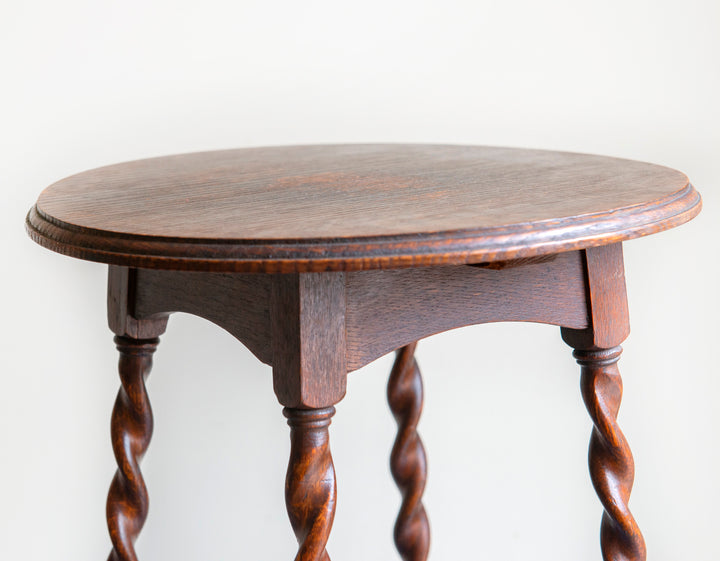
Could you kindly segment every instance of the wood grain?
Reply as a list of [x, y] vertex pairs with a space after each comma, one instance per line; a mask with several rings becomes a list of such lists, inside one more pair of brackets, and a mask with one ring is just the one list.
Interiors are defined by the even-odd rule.
[[118, 468], [111, 484], [107, 499], [106, 512], [108, 528], [113, 546], [107, 561], [138, 561], [134, 545], [148, 515], [149, 503], [148, 492], [140, 468], [140, 462], [149, 445], [153, 430], [153, 417], [145, 385], [145, 381], [152, 367], [152, 356], [159, 342], [157, 338], [140, 340], [117, 336], [115, 340], [120, 353], [119, 372], [122, 384], [113, 409], [111, 425], [112, 444]]
[[237, 338], [262, 362], [272, 365], [272, 355], [270, 327], [270, 298], [272, 277], [268, 275], [209, 273], [139, 269], [135, 273], [136, 282], [133, 311], [136, 318], [153, 318], [164, 313], [183, 312], [204, 318], [225, 329]]
[[331, 561], [325, 548], [331, 531], [335, 513], [337, 491], [334, 467], [329, 445], [329, 433], [328, 429], [335, 411], [334, 407], [318, 409], [294, 409], [285, 407], [283, 411], [291, 428], [291, 450], [286, 479], [285, 494], [287, 511], [299, 545], [295, 561]]
[[45, 190], [28, 216], [27, 225], [31, 238], [50, 249], [85, 259], [143, 268], [237, 272], [299, 272], [387, 268], [504, 261], [611, 243], [673, 227], [692, 218], [700, 209], [700, 197], [681, 172], [649, 164], [597, 156], [533, 150], [461, 146], [403, 145], [352, 145], [245, 149], [165, 157], [108, 166], [64, 179]]
[[395, 349], [436, 333], [468, 325], [499, 321], [530, 321], [583, 329], [588, 326], [588, 313], [585, 301], [585, 271], [581, 252], [568, 252], [558, 255], [556, 259], [491, 270], [475, 267], [461, 266], [353, 272], [348, 274], [346, 321], [348, 370], [354, 370]]
[[[312, 387], [333, 388], [332, 396], [323, 406], [334, 404], [345, 391], [337, 373], [356, 370], [388, 352], [431, 335], [463, 326], [496, 321], [528, 321], [546, 323], [582, 330], [590, 326], [586, 303], [585, 253], [575, 251], [537, 260], [507, 263], [493, 268], [460, 266], [343, 273], [270, 275], [187, 272], [110, 267], [109, 317], [116, 333], [136, 336], [140, 327], [145, 336], [160, 336], [170, 312], [187, 312], [210, 320], [234, 335], [262, 362], [276, 366], [277, 389], [281, 392], [283, 404], [297, 406]], [[275, 328], [272, 322], [272, 293], [277, 298]], [[332, 385], [322, 376], [337, 376]], [[278, 337], [277, 347], [273, 347], [273, 337]], [[301, 321], [300, 309], [306, 311]]]
[[270, 311], [273, 377], [273, 387], [280, 403], [289, 408], [319, 408], [331, 406], [340, 401], [345, 394], [347, 369], [345, 358], [345, 274], [340, 272], [322, 274], [311, 273], [276, 275], [273, 280]]
[[148, 339], [159, 337], [166, 329], [169, 313], [175, 310], [170, 307], [162, 306], [154, 312], [144, 313], [139, 313], [137, 309], [138, 301], [138, 286], [144, 286], [143, 282], [138, 282], [139, 270], [114, 266], [110, 266], [108, 272], [107, 299], [107, 314], [109, 327], [117, 336], [125, 336], [136, 339]]
[[389, 378], [387, 390], [388, 403], [398, 426], [398, 432], [392, 449], [390, 462], [391, 472], [396, 483], [402, 494], [402, 502], [394, 528], [394, 539], [396, 547], [403, 561], [427, 561], [430, 541], [430, 529], [422, 498], [427, 478], [426, 454], [417, 429], [423, 405], [423, 388], [420, 370], [414, 357], [416, 342], [399, 350]]
[[422, 403], [421, 377], [412, 357], [415, 341], [441, 331], [489, 321], [534, 321], [559, 325], [582, 368], [582, 395], [593, 423], [589, 459], [592, 481], [605, 510], [600, 537], [605, 561], [645, 561], [645, 544], [627, 505], [633, 480], [633, 458], [616, 421], [622, 387], [616, 363], [629, 329], [621, 241], [680, 225], [700, 212], [701, 198], [683, 174], [660, 166], [605, 157], [545, 151], [461, 146], [403, 145], [347, 145], [247, 149], [179, 155], [114, 165], [72, 176], [47, 188], [27, 216], [26, 227], [33, 240], [56, 252], [111, 264], [108, 280], [108, 321], [117, 336], [122, 384], [112, 419], [112, 435], [118, 470], [108, 495], [107, 518], [113, 544], [112, 561], [136, 561], [134, 542], [147, 516], [148, 499], [139, 464], [152, 434], [152, 416], [144, 384], [159, 335], [172, 312], [182, 311], [205, 317], [231, 332], [273, 369], [273, 385], [291, 428], [291, 452], [286, 481], [286, 507], [300, 547], [295, 561], [329, 561], [326, 545], [335, 514], [336, 484], [327, 431], [336, 404], [345, 394], [347, 373], [403, 345], [388, 387], [388, 398], [400, 429], [390, 465], [404, 498], [394, 537], [404, 560], [423, 561], [427, 555], [429, 531], [421, 499], [425, 478], [425, 456], [416, 429]]
[[634, 477], [634, 462], [630, 448], [617, 422], [622, 393], [622, 382], [617, 365], [622, 349], [619, 344], [629, 335], [629, 324], [622, 247], [619, 243], [603, 247], [589, 248], [582, 252], [586, 282], [586, 293], [584, 299], [588, 307], [589, 325], [583, 329], [562, 328], [562, 338], [575, 349], [573, 354], [581, 368], [581, 389], [584, 402], [593, 423], [588, 459], [592, 483], [604, 508], [601, 526], [601, 548], [604, 561], [646, 561], [646, 549], [643, 537], [628, 505]]
[[628, 506], [634, 478], [634, 462], [630, 448], [617, 422], [617, 418], [622, 395], [622, 381], [616, 364], [622, 351], [620, 346], [595, 351], [575, 350], [574, 355], [581, 367], [581, 386], [583, 399], [593, 423], [588, 458], [592, 483], [604, 508], [601, 525], [601, 548], [604, 561], [646, 561], [646, 548], [643, 536]]
[[590, 350], [609, 348], [620, 345], [627, 337], [630, 331], [629, 316], [625, 280], [622, 244], [618, 243], [606, 246], [586, 249], [582, 252], [585, 274], [586, 292], [583, 298], [587, 305], [589, 322], [586, 328], [578, 329], [574, 326], [564, 323], [561, 331], [564, 341], [575, 349]]

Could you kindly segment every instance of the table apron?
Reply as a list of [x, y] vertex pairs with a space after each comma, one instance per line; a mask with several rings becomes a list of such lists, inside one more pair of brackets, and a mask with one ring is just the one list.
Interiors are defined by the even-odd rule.
[[[277, 333], [283, 321], [273, 317], [273, 296], [282, 284], [284, 292], [297, 290], [298, 306], [312, 291], [315, 314], [309, 314], [309, 303], [297, 310], [296, 322], [305, 314], [302, 337], [308, 339], [322, 339], [322, 316], [326, 314], [344, 322], [344, 334], [334, 336], [331, 343], [318, 340], [318, 344], [333, 344], [328, 353], [344, 352], [346, 370], [352, 371], [402, 346], [431, 335], [463, 326], [500, 321], [525, 321], [551, 324], [574, 330], [587, 330], [591, 325], [587, 253], [603, 249], [589, 250], [571, 251], [541, 258], [481, 266], [444, 266], [410, 269], [268, 275], [237, 273], [212, 273], [142, 269], [110, 266], [108, 292], [108, 316], [113, 332], [135, 336], [142, 335], [129, 327], [133, 322], [142, 327], [153, 321], [165, 321], [170, 312], [185, 312], [208, 319], [225, 329], [239, 340], [262, 362], [273, 366], [282, 346], [273, 344], [273, 339], [288, 336]], [[277, 314], [290, 314], [286, 301]]]

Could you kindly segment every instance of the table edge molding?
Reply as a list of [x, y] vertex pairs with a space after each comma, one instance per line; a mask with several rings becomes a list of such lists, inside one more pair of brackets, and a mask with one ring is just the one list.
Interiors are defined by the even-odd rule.
[[109, 264], [132, 267], [174, 270], [275, 273], [346, 271], [492, 262], [537, 256], [615, 243], [658, 232], [683, 224], [698, 214], [702, 205], [699, 194], [689, 182], [683, 188], [663, 198], [643, 204], [597, 213], [475, 230], [398, 235], [367, 238], [284, 240], [225, 240], [153, 237], [87, 229], [63, 222], [45, 214], [35, 204], [26, 217], [26, 229], [33, 241], [46, 248], [72, 257]]

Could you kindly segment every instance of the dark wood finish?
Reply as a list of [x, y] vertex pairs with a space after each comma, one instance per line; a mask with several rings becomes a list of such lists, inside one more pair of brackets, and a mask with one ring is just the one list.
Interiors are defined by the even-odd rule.
[[387, 392], [389, 404], [398, 426], [398, 432], [391, 454], [390, 464], [392, 475], [402, 494], [402, 502], [394, 530], [394, 541], [403, 561], [426, 561], [429, 549], [430, 531], [428, 520], [422, 501], [427, 476], [426, 457], [424, 448], [417, 431], [417, 425], [422, 411], [423, 397], [422, 378], [414, 355], [416, 344], [411, 344], [399, 350], [389, 379]]
[[294, 408], [318, 408], [331, 406], [341, 400], [346, 390], [345, 335], [345, 279], [343, 273], [304, 273], [302, 274], [278, 275], [274, 278], [271, 297], [271, 319], [273, 362], [273, 381], [275, 392], [281, 404]]
[[165, 331], [169, 314], [165, 312], [150, 314], [139, 320], [135, 311], [138, 289], [138, 270], [110, 266], [109, 270], [107, 308], [110, 329], [116, 334], [115, 341], [120, 354], [119, 369], [121, 384], [111, 418], [111, 436], [113, 449], [118, 468], [109, 490], [106, 508], [107, 522], [112, 544], [109, 561], [137, 561], [134, 544], [148, 514], [149, 500], [147, 489], [140, 469], [140, 462], [149, 445], [153, 429], [153, 418], [145, 383], [152, 366], [152, 357], [159, 342], [159, 336]]
[[137, 561], [134, 543], [146, 520], [149, 504], [148, 492], [140, 468], [140, 462], [148, 447], [153, 429], [153, 416], [144, 382], [151, 370], [153, 356], [160, 339], [133, 339], [116, 335], [115, 342], [120, 353], [119, 372], [122, 384], [112, 413], [111, 432], [113, 449], [118, 468], [109, 490], [106, 510], [107, 522], [112, 544], [112, 549], [108, 561]]
[[[463, 266], [354, 272], [335, 277], [333, 299], [335, 322], [333, 329], [327, 332], [342, 340], [341, 315], [345, 315], [345, 369], [352, 371], [399, 347], [433, 334], [463, 326], [498, 321], [532, 321], [583, 329], [590, 325], [585, 300], [584, 252], [567, 252], [556, 256], [489, 269]], [[300, 298], [300, 276], [212, 273], [134, 269], [110, 266], [110, 282], [130, 287], [132, 317], [113, 303], [111, 318], [119, 314], [129, 324], [143, 318], [146, 330], [151, 321], [167, 321], [167, 314], [174, 311], [191, 313], [214, 322], [238, 338], [264, 363], [273, 365], [272, 328], [270, 318], [272, 284], [276, 278], [294, 286], [294, 298]], [[317, 336], [318, 324], [306, 323], [303, 332], [296, 316], [295, 336], [287, 334], [280, 337]], [[286, 307], [278, 311], [280, 325], [290, 317]], [[338, 362], [333, 368], [341, 371], [344, 367]], [[300, 300], [293, 304], [296, 315]], [[123, 302], [126, 295], [114, 297]], [[116, 278], [125, 279], [124, 284], [117, 282]]]
[[137, 281], [134, 296], [134, 315], [139, 318], [154, 318], [170, 312], [184, 312], [207, 319], [225, 329], [239, 340], [263, 363], [272, 365], [272, 354], [270, 320], [270, 298], [272, 277], [268, 275], [190, 272], [143, 269], [137, 269], [135, 273]]
[[[332, 329], [314, 322], [325, 320], [306, 317], [304, 325], [299, 324], [300, 278], [320, 278], [312, 275], [271, 275], [212, 273], [134, 269], [111, 266], [109, 282], [126, 288], [124, 295], [110, 296], [110, 318], [118, 316], [131, 327], [140, 319], [147, 330], [155, 322], [166, 322], [168, 313], [176, 311], [191, 313], [214, 322], [238, 338], [262, 362], [273, 366], [272, 326], [270, 318], [272, 283], [284, 282], [295, 302], [284, 302], [278, 312], [278, 324], [283, 327], [294, 312], [295, 330], [278, 336], [291, 338], [278, 346], [289, 357], [289, 344], [299, 345], [301, 334], [316, 341], [304, 345], [333, 345], [332, 370], [353, 371], [397, 348], [433, 334], [463, 326], [498, 321], [532, 321], [583, 329], [589, 325], [585, 294], [584, 252], [567, 252], [556, 256], [492, 269], [462, 266], [337, 273], [329, 287], [334, 287], [325, 309], [335, 317]], [[334, 396], [322, 406], [336, 403], [343, 390], [342, 382], [338, 381]], [[296, 407], [300, 389], [295, 381], [295, 397], [287, 402]], [[343, 346], [345, 350], [345, 367], [335, 355]], [[306, 363], [305, 370], [326, 370], [330, 367], [317, 364], [310, 369]], [[319, 341], [330, 334], [338, 340]], [[134, 312], [129, 317], [126, 311], [128, 304]], [[319, 318], [324, 313], [321, 308], [315, 308]], [[305, 289], [305, 298], [315, 298]], [[344, 344], [341, 325], [344, 315]], [[124, 323], [112, 330], [126, 329]], [[129, 293], [133, 301], [124, 304]], [[130, 334], [137, 334], [137, 327], [133, 327]], [[121, 320], [110, 319], [114, 326]], [[110, 295], [117, 294], [111, 285]]]
[[616, 421], [622, 395], [622, 381], [616, 364], [622, 351], [620, 346], [608, 349], [596, 350], [575, 350], [574, 355], [581, 367], [581, 386], [583, 399], [594, 426], [589, 446], [589, 464], [592, 483], [604, 508], [601, 526], [601, 548], [604, 561], [646, 561], [646, 549], [643, 537], [629, 509], [628, 504], [634, 478], [634, 462], [630, 448]]
[[567, 252], [554, 259], [495, 270], [464, 266], [457, 266], [348, 273], [346, 320], [348, 370], [354, 370], [397, 348], [433, 334], [468, 325], [499, 321], [532, 321], [582, 329], [589, 325], [586, 306], [584, 302], [585, 276], [581, 252]]
[[318, 272], [505, 261], [612, 243], [670, 228], [691, 219], [700, 209], [700, 197], [682, 173], [655, 165], [598, 156], [521, 149], [456, 146], [392, 145], [355, 145], [241, 149], [143, 160], [96, 169], [64, 179], [45, 190], [28, 216], [27, 227], [32, 239], [53, 250], [77, 257], [131, 267], [234, 272]]
[[174, 308], [163, 308], [151, 313], [140, 314], [136, 308], [138, 301], [138, 270], [120, 267], [110, 266], [108, 273], [107, 312], [109, 328], [117, 335], [139, 339], [148, 339], [157, 337], [165, 331], [169, 314]]
[[291, 449], [286, 481], [285, 492], [287, 511], [299, 545], [295, 561], [331, 561], [325, 549], [333, 523], [336, 503], [336, 484], [334, 468], [329, 446], [329, 437], [328, 428], [335, 411], [334, 407], [319, 409], [293, 409], [285, 407], [283, 411], [291, 428]]
[[645, 561], [645, 545], [627, 505], [633, 481], [633, 457], [616, 420], [623, 388], [616, 364], [629, 329], [621, 241], [680, 225], [700, 212], [701, 199], [683, 174], [660, 166], [597, 156], [505, 148], [403, 145], [361, 145], [245, 149], [155, 158], [96, 169], [63, 180], [45, 190], [25, 221], [30, 236], [41, 245], [65, 254], [110, 264], [108, 283], [108, 321], [117, 338], [122, 385], [112, 417], [112, 435], [118, 470], [108, 496], [108, 523], [113, 543], [110, 561], [137, 561], [133, 545], [147, 515], [148, 495], [138, 466], [152, 434], [152, 417], [144, 383], [158, 339], [173, 311], [200, 315], [228, 330], [273, 369], [273, 387], [291, 427], [291, 450], [286, 482], [286, 506], [300, 547], [295, 561], [330, 561], [325, 549], [335, 512], [336, 486], [327, 432], [335, 405], [345, 394], [347, 373], [402, 346], [388, 383], [388, 400], [399, 427], [390, 467], [404, 497], [395, 528], [396, 545], [405, 561], [426, 560], [430, 532], [421, 499], [426, 477], [425, 454], [416, 429], [422, 406], [422, 380], [413, 356], [416, 340], [456, 327], [494, 321], [532, 321], [559, 325], [581, 368], [581, 392], [594, 426], [589, 455], [592, 482], [605, 509], [600, 540], [605, 561]]
[[508, 268], [512, 268], [525, 265], [550, 262], [556, 259], [558, 254], [548, 254], [546, 255], [541, 255], [532, 257], [520, 258], [502, 261], [497, 261], [485, 263], [479, 263], [469, 264], [469, 266], [477, 267], [495, 270], [500, 270]]
[[573, 348], [586, 350], [608, 348], [621, 344], [626, 338], [630, 331], [628, 306], [627, 302], [622, 245], [618, 243], [607, 246], [587, 249], [582, 252], [585, 263], [586, 292], [585, 299], [588, 310], [589, 325], [584, 329], [574, 329], [568, 324], [563, 324], [562, 337]]
[[[329, 450], [315, 450], [313, 442], [326, 446], [328, 417], [316, 427], [314, 413], [301, 414], [305, 407], [311, 412], [338, 402], [344, 394], [346, 373], [393, 349], [431, 334], [464, 325], [506, 320], [546, 322], [563, 326], [563, 338], [580, 352], [598, 352], [621, 343], [629, 332], [621, 243], [536, 258], [495, 263], [488, 267], [455, 266], [392, 270], [274, 275], [232, 274], [110, 268], [108, 314], [114, 331], [124, 334], [153, 334], [164, 329], [169, 311], [187, 311], [214, 321], [243, 341], [261, 359], [273, 366], [276, 396], [295, 419], [293, 442], [297, 441], [288, 475], [289, 511], [302, 548], [311, 534], [315, 513], [327, 534], [327, 488], [316, 493], [321, 505], [307, 515], [296, 499], [309, 487], [320, 485], [314, 474], [327, 468], [326, 459], [318, 464], [317, 454], [329, 454]], [[415, 430], [422, 403], [421, 379], [413, 358], [414, 343], [401, 351], [389, 382], [388, 397], [401, 429], [391, 459], [392, 472], [404, 496], [395, 531], [396, 544], [404, 559], [415, 561], [426, 558], [430, 531], [420, 498], [426, 477], [424, 451]], [[606, 454], [591, 452], [590, 462], [593, 482], [603, 503], [623, 504], [626, 511], [629, 487], [623, 487], [616, 497], [605, 483], [610, 477], [629, 477], [622, 469], [633, 462], [629, 449], [622, 448], [624, 465], [609, 467]], [[603, 547], [607, 561], [621, 559], [613, 556], [626, 541], [638, 552], [643, 544], [632, 537], [637, 527], [628, 512], [629, 519], [611, 511], [603, 525]], [[583, 392], [589, 409], [614, 395], [612, 383], [593, 385], [595, 393]], [[616, 426], [591, 440], [605, 443], [622, 434]], [[590, 380], [598, 370], [585, 369], [582, 380]], [[309, 540], [310, 558], [319, 551], [314, 540]], [[604, 419], [591, 413], [594, 423]], [[328, 536], [324, 532], [319, 540], [324, 544]]]
[[584, 250], [587, 289], [585, 297], [591, 324], [583, 330], [562, 328], [563, 339], [575, 349], [574, 355], [581, 367], [581, 387], [583, 399], [594, 426], [591, 437], [588, 459], [592, 483], [604, 508], [601, 526], [601, 547], [604, 561], [646, 561], [646, 551], [644, 539], [628, 507], [634, 476], [634, 463], [630, 448], [616, 421], [622, 394], [622, 381], [616, 364], [623, 349], [619, 346], [629, 333], [629, 324], [622, 251], [621, 243], [608, 246]]

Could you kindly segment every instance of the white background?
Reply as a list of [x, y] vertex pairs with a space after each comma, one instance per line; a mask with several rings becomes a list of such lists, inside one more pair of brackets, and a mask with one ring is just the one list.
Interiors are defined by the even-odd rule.
[[[718, 230], [720, 183], [720, 3], [713, 0], [374, 1], [236, 2], [42, 1], [4, 2], [0, 10], [0, 149], [2, 272], [0, 423], [0, 559], [104, 560], [110, 547], [104, 521], [104, 496], [115, 468], [109, 438], [109, 416], [118, 385], [115, 350], [104, 317], [105, 266], [56, 255], [32, 244], [23, 231], [23, 217], [42, 188], [69, 174], [109, 163], [179, 152], [261, 145], [348, 142], [438, 142], [519, 146], [598, 153], [659, 163], [685, 171], [704, 196], [705, 211], [689, 225], [624, 245], [633, 331], [620, 364], [626, 386], [620, 420], [635, 454], [637, 471], [631, 506], [645, 534], [651, 561], [720, 559], [718, 360]], [[422, 341], [418, 355], [426, 382], [426, 408], [421, 425], [431, 467], [425, 502], [433, 528], [432, 559], [572, 560], [600, 559], [598, 533], [601, 510], [585, 468], [590, 423], [579, 396], [578, 369], [555, 327], [498, 323], [459, 330]], [[296, 544], [284, 511], [283, 482], [289, 446], [288, 430], [272, 391], [270, 371], [224, 331], [200, 319], [177, 314], [164, 337], [148, 384], [156, 420], [155, 436], [143, 465], [151, 497], [151, 513], [137, 546], [142, 560], [274, 560], [293, 559]], [[389, 356], [350, 376], [348, 397], [340, 404], [330, 433], [340, 489], [336, 522], [328, 548], [335, 561], [393, 560], [392, 524], [400, 500], [386, 467], [395, 427], [384, 401]]]

